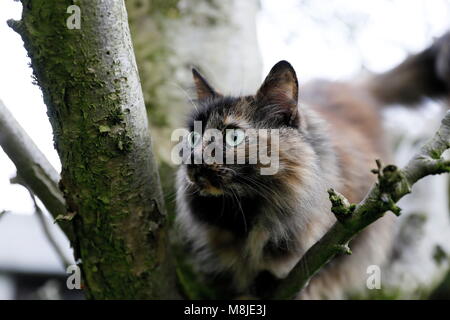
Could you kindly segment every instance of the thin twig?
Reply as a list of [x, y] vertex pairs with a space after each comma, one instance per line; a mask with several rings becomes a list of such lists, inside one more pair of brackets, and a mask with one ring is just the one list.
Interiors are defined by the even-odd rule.
[[65, 271], [69, 266], [73, 264], [65, 254], [63, 250], [58, 243], [54, 237], [49, 227], [48, 222], [43, 211], [42, 211], [37, 203], [35, 196], [32, 191], [27, 188], [30, 194], [30, 196], [34, 204], [35, 210], [45, 235], [50, 244], [59, 258], [64, 267]]
[[1, 211], [0, 212], [0, 219], [9, 211], [3, 210]]

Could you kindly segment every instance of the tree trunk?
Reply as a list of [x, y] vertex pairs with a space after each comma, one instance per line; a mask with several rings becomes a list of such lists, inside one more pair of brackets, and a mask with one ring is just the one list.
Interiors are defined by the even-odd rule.
[[176, 297], [174, 273], [167, 247], [167, 224], [157, 169], [152, 152], [145, 108], [130, 36], [124, 1], [79, 0], [74, 2], [81, 8], [81, 29], [69, 29], [66, 24], [68, 7], [75, 3], [71, 0], [52, 1], [42, 0], [22, 0], [23, 13], [21, 22], [9, 21], [10, 25], [21, 35], [31, 60], [35, 78], [43, 93], [54, 135], [55, 146], [62, 162], [61, 184], [70, 213], [75, 213], [74, 219], [66, 223], [73, 224], [75, 235], [74, 246], [76, 258], [81, 260], [87, 297], [98, 299], [151, 299]]

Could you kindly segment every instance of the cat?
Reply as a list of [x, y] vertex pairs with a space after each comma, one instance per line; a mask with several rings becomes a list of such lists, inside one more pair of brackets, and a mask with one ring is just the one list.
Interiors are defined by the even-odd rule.
[[[331, 212], [327, 189], [332, 188], [340, 192], [352, 203], [360, 202], [376, 179], [370, 171], [375, 167], [375, 159], [391, 160], [384, 141], [380, 112], [382, 106], [391, 103], [413, 104], [425, 96], [436, 97], [448, 94], [448, 55], [449, 33], [426, 50], [409, 58], [392, 70], [355, 83], [319, 82], [305, 86], [300, 91], [295, 70], [288, 61], [280, 61], [272, 68], [255, 95], [235, 97], [225, 96], [216, 91], [196, 69], [192, 70], [197, 94], [197, 108], [191, 112], [187, 127], [190, 132], [194, 132], [194, 121], [200, 121], [201, 133], [189, 136], [192, 152], [189, 157], [201, 157], [206, 145], [215, 145], [226, 154], [244, 152], [248, 161], [250, 141], [246, 133], [248, 129], [270, 129], [277, 133], [277, 139], [267, 136], [260, 138], [257, 143], [271, 144], [266, 151], [273, 154], [277, 150], [278, 169], [275, 174], [261, 175], [262, 164], [257, 158], [255, 163], [236, 164], [227, 162], [182, 164], [177, 171], [177, 225], [184, 242], [192, 251], [193, 261], [208, 282], [223, 286], [223, 292], [232, 297], [247, 295], [263, 298], [270, 297], [270, 292], [280, 279], [284, 278], [297, 263], [308, 248], [318, 241], [336, 220]], [[361, 232], [350, 244], [353, 254], [336, 258], [318, 273], [298, 295], [298, 299], [339, 299], [346, 298], [364, 289], [368, 266], [382, 266], [390, 254], [395, 227], [393, 214], [387, 214]], [[222, 141], [208, 140], [202, 132], [214, 128], [225, 135]]]

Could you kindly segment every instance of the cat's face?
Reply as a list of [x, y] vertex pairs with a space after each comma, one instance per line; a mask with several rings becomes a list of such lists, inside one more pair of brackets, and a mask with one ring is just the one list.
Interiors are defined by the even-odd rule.
[[191, 148], [191, 164], [186, 164], [186, 176], [191, 186], [198, 190], [201, 195], [217, 196], [236, 193], [243, 194], [261, 193], [261, 189], [270, 188], [270, 184], [279, 174], [279, 168], [288, 166], [283, 155], [285, 151], [291, 149], [296, 142], [298, 134], [299, 117], [297, 108], [298, 86], [295, 72], [289, 63], [282, 61], [275, 65], [258, 91], [255, 96], [233, 97], [225, 97], [215, 91], [197, 71], [193, 70], [198, 98], [197, 108], [193, 112], [188, 123], [189, 133], [185, 141]]

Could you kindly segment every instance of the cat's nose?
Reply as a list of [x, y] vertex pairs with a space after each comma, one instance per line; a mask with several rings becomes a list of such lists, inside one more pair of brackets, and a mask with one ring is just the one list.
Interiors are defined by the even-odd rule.
[[211, 167], [207, 165], [203, 164], [201, 165], [197, 165], [194, 170], [194, 175], [198, 177], [198, 179], [203, 181], [207, 179], [206, 178], [214, 174], [214, 173]]
[[210, 184], [217, 179], [217, 173], [213, 166], [203, 164], [199, 165], [193, 165], [189, 166], [190, 175], [192, 178], [192, 180], [200, 186], [206, 186]]

